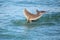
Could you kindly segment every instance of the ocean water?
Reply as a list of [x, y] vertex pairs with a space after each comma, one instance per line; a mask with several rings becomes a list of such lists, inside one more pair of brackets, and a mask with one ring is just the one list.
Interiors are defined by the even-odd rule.
[[[0, 40], [60, 40], [60, 0], [0, 0]], [[47, 12], [38, 20], [34, 22], [30, 23], [25, 23], [27, 22], [25, 17], [24, 14], [24, 10], [25, 8], [30, 12], [34, 14], [34, 12], [35, 14], [37, 9], [40, 11], [44, 10], [45, 11]]]

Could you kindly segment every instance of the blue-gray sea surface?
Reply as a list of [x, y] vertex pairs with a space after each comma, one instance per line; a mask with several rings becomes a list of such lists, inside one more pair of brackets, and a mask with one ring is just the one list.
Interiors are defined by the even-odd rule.
[[[60, 40], [60, 0], [0, 0], [0, 40]], [[36, 21], [31, 23], [27, 23], [26, 19], [24, 15], [24, 10], [25, 8], [30, 12], [34, 14], [35, 14], [37, 9], [40, 11], [45, 10], [43, 11], [47, 11], [46, 12], [40, 19]]]

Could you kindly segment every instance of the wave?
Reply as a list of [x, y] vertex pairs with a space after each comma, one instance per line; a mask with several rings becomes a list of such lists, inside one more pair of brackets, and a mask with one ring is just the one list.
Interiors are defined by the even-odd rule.
[[6, 0], [8, 1], [3, 0], [1, 1], [0, 2], [1, 3], [7, 3], [11, 2], [13, 4], [18, 4], [16, 5], [21, 4], [27, 4], [31, 5], [29, 4], [36, 5], [41, 5], [52, 6], [60, 6], [60, 1], [59, 3], [60, 0], [51, 0], [53, 1], [49, 0], [44, 0], [46, 1], [42, 0], [37, 0], [39, 1], [35, 0], [32, 1], [32, 0], [27, 1], [29, 0], [23, 1], [25, 0]]

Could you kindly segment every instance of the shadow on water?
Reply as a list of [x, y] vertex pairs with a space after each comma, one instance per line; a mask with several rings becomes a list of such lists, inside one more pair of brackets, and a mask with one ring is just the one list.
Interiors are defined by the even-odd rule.
[[24, 26], [30, 28], [42, 26], [51, 26], [56, 24], [52, 23], [51, 23], [38, 20], [34, 21], [31, 23], [27, 23], [27, 21], [25, 20], [13, 20], [11, 21], [14, 26]]
[[30, 28], [40, 26], [40, 24], [36, 22], [29, 23], [28, 24], [26, 20], [13, 20], [11, 21], [14, 26], [24, 26]]

